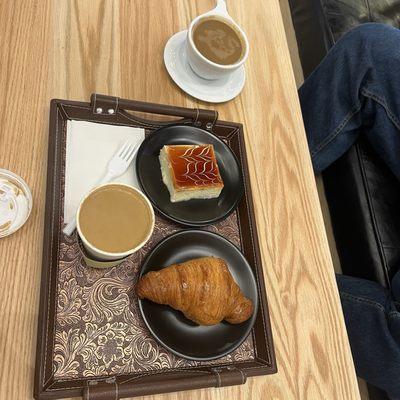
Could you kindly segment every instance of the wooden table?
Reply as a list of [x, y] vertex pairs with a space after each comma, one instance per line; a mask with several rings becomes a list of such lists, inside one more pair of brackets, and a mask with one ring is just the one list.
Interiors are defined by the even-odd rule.
[[26, 179], [33, 192], [34, 208], [29, 222], [17, 233], [0, 241], [0, 361], [0, 399], [32, 399], [43, 228], [49, 101], [54, 97], [87, 100], [91, 93], [96, 92], [140, 100], [194, 107], [217, 108], [221, 118], [244, 123], [266, 281], [279, 372], [275, 375], [248, 379], [246, 386], [203, 390], [155, 397], [159, 399], [346, 399], [359, 399], [358, 389], [338, 295], [304, 131], [278, 0], [228, 0], [228, 8], [247, 33], [252, 48], [246, 68], [247, 82], [241, 95], [229, 103], [215, 106], [192, 99], [175, 86], [165, 71], [162, 58], [164, 44], [172, 34], [187, 27], [191, 19], [212, 7], [213, 0], [73, 0], [0, 1], [0, 167], [12, 170]]

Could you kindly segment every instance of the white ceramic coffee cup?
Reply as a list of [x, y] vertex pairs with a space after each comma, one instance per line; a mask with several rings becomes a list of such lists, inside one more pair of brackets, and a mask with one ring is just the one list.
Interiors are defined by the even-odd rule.
[[[223, 0], [218, 0], [216, 8], [195, 18], [191, 23], [188, 30], [187, 39], [187, 55], [190, 66], [196, 74], [205, 79], [212, 80], [223, 78], [239, 68], [245, 63], [249, 53], [249, 45], [247, 37], [243, 30], [239, 26], [230, 16], [227, 11], [225, 1]], [[215, 16], [224, 21], [224, 20], [235, 29], [242, 38], [245, 49], [243, 57], [236, 64], [224, 65], [218, 64], [209, 60], [201, 54], [194, 44], [193, 37], [193, 28], [203, 19], [208, 18], [211, 16]]]
[[[98, 186], [89, 192], [87, 196], [81, 202], [77, 212], [77, 230], [87, 256], [92, 257], [96, 260], [103, 261], [121, 260], [134, 253], [144, 246], [150, 238], [154, 229], [155, 217], [153, 208], [148, 198], [140, 191], [132, 186], [119, 183], [109, 183]], [[124, 252], [120, 253], [113, 253], [104, 251], [96, 247], [90, 243], [82, 232], [80, 221], [80, 212], [83, 204], [88, 197], [95, 192], [107, 186], [120, 186], [136, 192], [145, 202], [150, 213], [151, 220], [148, 233], [143, 241], [135, 247]], [[132, 221], [133, 225], [134, 221]]]

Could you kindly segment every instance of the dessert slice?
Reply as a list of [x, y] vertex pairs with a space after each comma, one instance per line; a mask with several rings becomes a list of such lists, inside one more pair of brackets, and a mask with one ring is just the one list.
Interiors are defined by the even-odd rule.
[[170, 193], [171, 202], [178, 202], [193, 199], [204, 199], [217, 198], [220, 194], [224, 186], [215, 156], [213, 145], [207, 144], [205, 145], [165, 145], [162, 149], [159, 156], [163, 181]]

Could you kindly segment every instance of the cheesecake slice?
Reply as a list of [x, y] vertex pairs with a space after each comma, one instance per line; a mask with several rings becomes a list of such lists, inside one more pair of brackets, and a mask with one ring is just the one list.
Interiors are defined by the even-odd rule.
[[205, 145], [165, 145], [161, 150], [159, 157], [163, 181], [169, 190], [171, 202], [176, 202], [185, 201], [193, 199], [205, 199], [218, 198], [224, 186], [219, 170], [214, 151], [213, 145], [207, 144]]

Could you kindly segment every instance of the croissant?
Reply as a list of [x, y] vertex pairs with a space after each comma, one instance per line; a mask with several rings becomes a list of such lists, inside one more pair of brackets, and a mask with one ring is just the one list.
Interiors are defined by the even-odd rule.
[[145, 298], [159, 304], [169, 305], [173, 308], [182, 312], [190, 320], [200, 325], [214, 325], [224, 320], [233, 324], [238, 324], [249, 319], [253, 312], [253, 302], [245, 297], [231, 275], [225, 261], [219, 258], [211, 257], [203, 257], [180, 264], [174, 264], [159, 271], [152, 271], [144, 275], [137, 283], [136, 292], [140, 299]]

